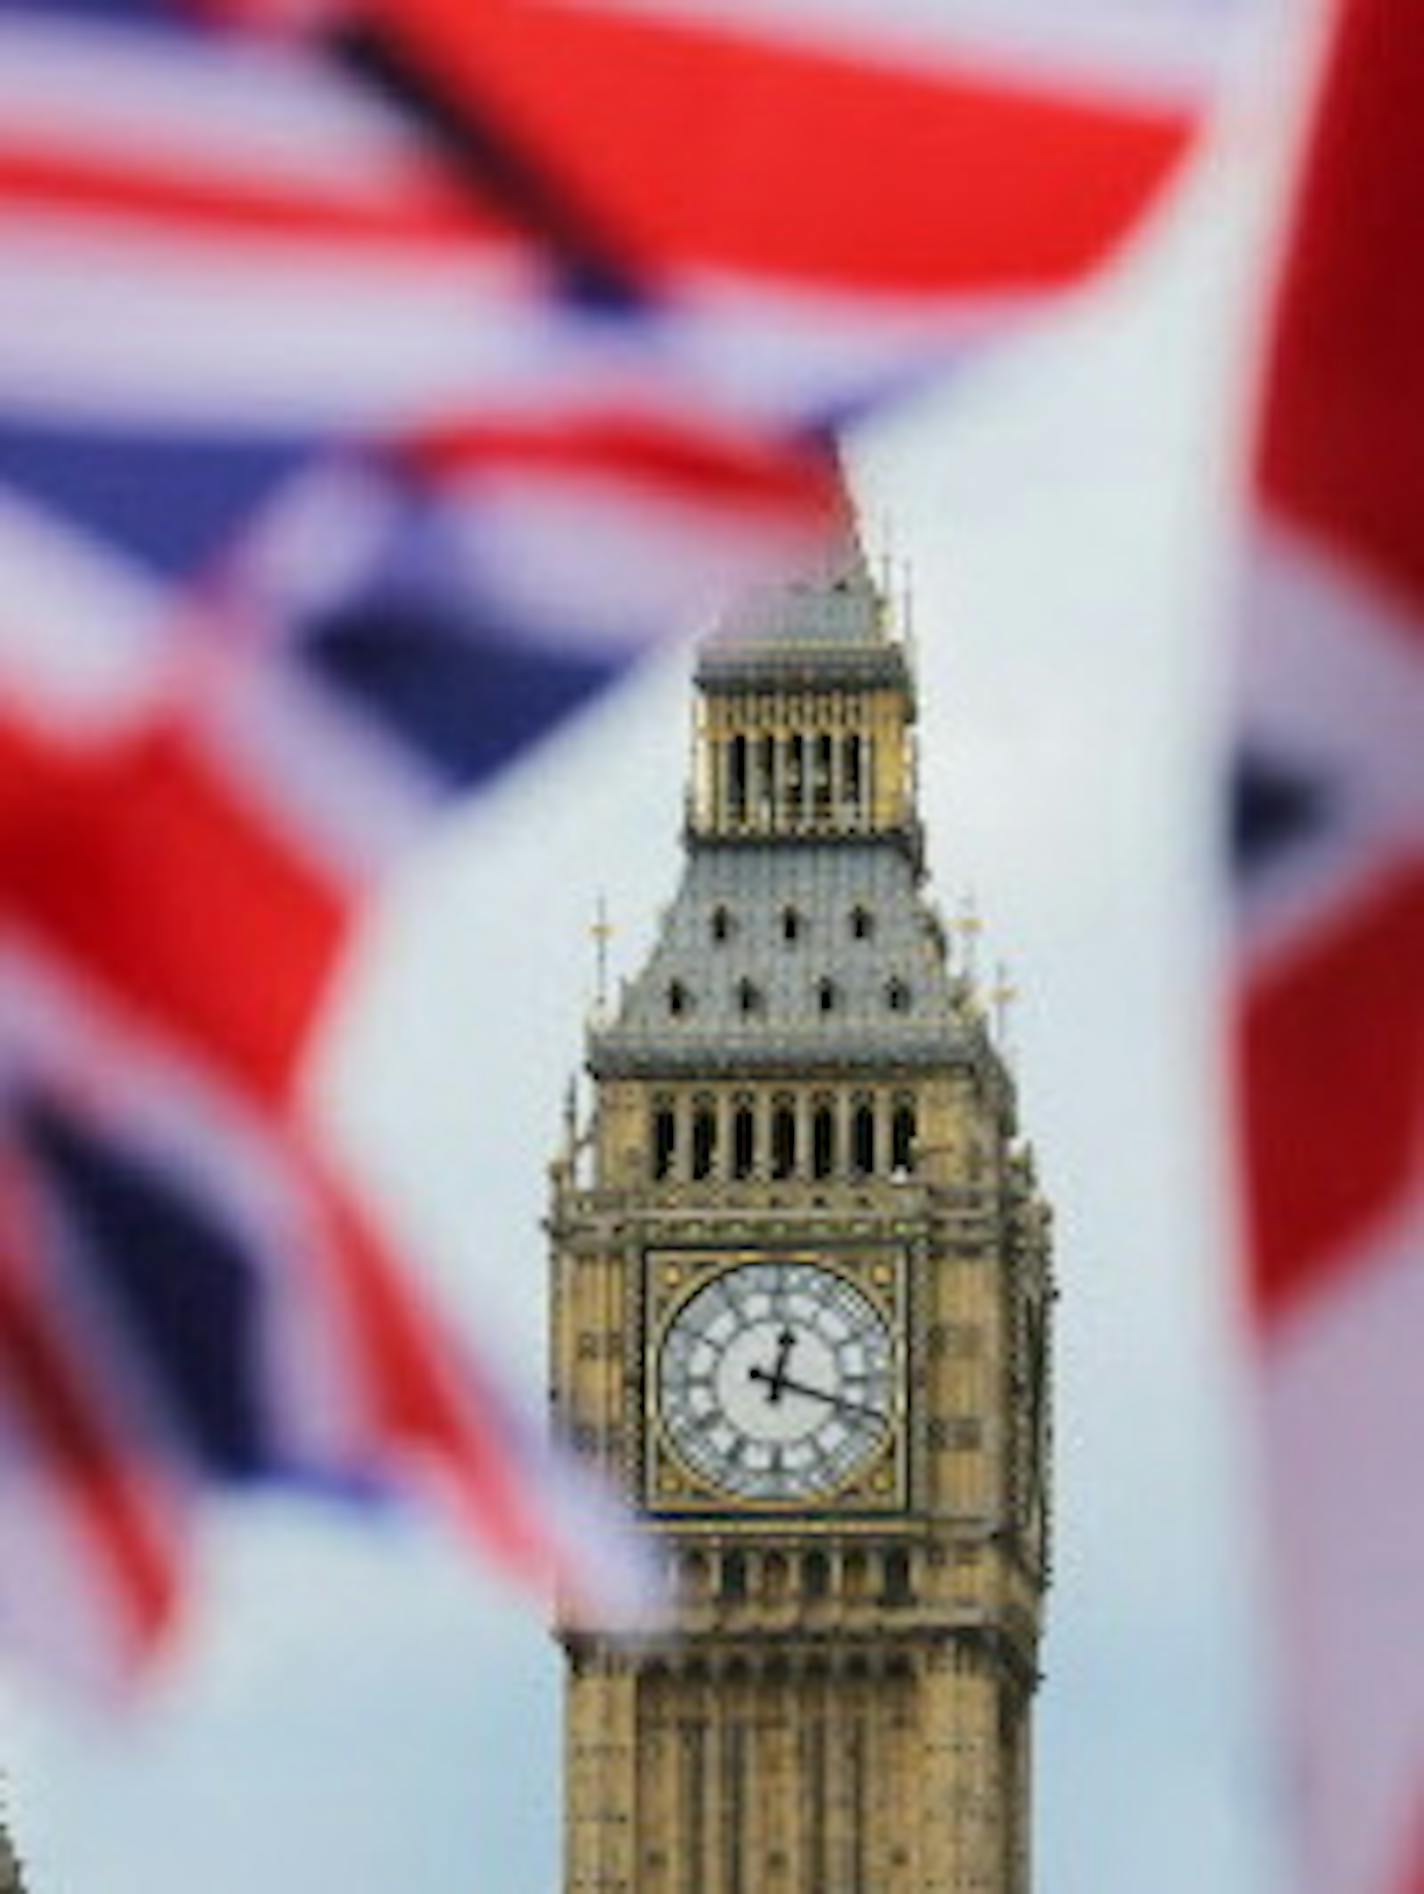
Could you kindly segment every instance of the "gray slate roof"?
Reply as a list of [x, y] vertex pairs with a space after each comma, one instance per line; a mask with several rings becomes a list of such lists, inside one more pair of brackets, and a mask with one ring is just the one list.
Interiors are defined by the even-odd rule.
[[[937, 1064], [970, 1054], [974, 1032], [946, 966], [941, 925], [918, 891], [914, 866], [902, 848], [889, 839], [817, 843], [696, 844], [652, 955], [640, 974], [625, 986], [614, 1022], [590, 1033], [590, 1067], [597, 1073], [685, 1073]], [[859, 906], [872, 917], [869, 938], [855, 938], [849, 916]], [[784, 939], [783, 913], [790, 908], [800, 917], [796, 941]], [[738, 991], [745, 980], [756, 989], [759, 1004], [745, 1012]], [[714, 914], [724, 908], [731, 926], [724, 942], [714, 937]], [[818, 982], [830, 980], [835, 1003], [824, 1012], [818, 1000]], [[895, 981], [904, 989], [905, 1008], [896, 1011], [887, 997]], [[686, 996], [681, 1013], [669, 1005], [675, 983]]]
[[912, 683], [903, 648], [889, 637], [884, 608], [858, 544], [851, 540], [832, 550], [820, 566], [797, 581], [749, 589], [726, 614], [702, 648], [697, 674], [699, 685], [712, 688], [770, 684], [892, 683], [908, 689]]
[[753, 638], [822, 643], [879, 642], [883, 639], [881, 605], [859, 546], [852, 541], [833, 548], [815, 568], [790, 583], [783, 582], [745, 591], [722, 619], [712, 641], [741, 641]]

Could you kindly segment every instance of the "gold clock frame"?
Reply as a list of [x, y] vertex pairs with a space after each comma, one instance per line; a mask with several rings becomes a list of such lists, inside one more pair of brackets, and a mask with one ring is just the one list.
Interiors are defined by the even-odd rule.
[[[671, 1524], [705, 1520], [723, 1529], [739, 1520], [844, 1518], [849, 1515], [875, 1519], [907, 1510], [909, 1485], [907, 1256], [900, 1246], [811, 1246], [770, 1244], [756, 1247], [658, 1248], [645, 1251], [643, 1324], [642, 1503], [646, 1514]], [[807, 1496], [767, 1499], [729, 1493], [686, 1466], [673, 1445], [660, 1412], [658, 1366], [666, 1332], [685, 1304], [718, 1278], [751, 1264], [805, 1263], [841, 1277], [869, 1301], [885, 1323], [892, 1347], [892, 1416], [884, 1445], [838, 1486]]]

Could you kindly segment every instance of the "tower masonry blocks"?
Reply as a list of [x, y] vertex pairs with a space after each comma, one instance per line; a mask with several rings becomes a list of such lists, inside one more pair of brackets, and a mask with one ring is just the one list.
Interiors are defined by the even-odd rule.
[[1017, 1127], [1013, 1082], [923, 886], [923, 847], [915, 789], [913, 676], [858, 552], [851, 548], [814, 579], [753, 600], [702, 649], [683, 879], [649, 960], [588, 1038], [593, 1108], [551, 1167], [551, 1363], [556, 1426], [627, 1493], [670, 1569], [674, 1623], [639, 1641], [567, 1627], [566, 1894], [1029, 1894], [1030, 1727], [1049, 1554], [1051, 1223]]

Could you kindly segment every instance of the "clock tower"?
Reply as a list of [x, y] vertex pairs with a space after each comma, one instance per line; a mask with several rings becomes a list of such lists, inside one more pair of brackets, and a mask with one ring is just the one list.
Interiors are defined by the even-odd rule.
[[646, 965], [588, 1036], [593, 1111], [552, 1168], [552, 1363], [557, 1424], [629, 1494], [674, 1578], [674, 1625], [649, 1639], [567, 1631], [566, 1894], [1028, 1894], [1031, 1716], [1048, 1561], [1049, 1218], [1017, 1130], [1013, 1082], [939, 917], [926, 898], [914, 761], [915, 685], [908, 657], [858, 551], [848, 547], [813, 578], [748, 600], [700, 650], [683, 878]]

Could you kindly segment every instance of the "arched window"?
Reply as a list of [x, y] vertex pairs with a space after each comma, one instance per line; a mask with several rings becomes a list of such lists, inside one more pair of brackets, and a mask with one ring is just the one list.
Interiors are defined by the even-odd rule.
[[832, 777], [833, 737], [828, 733], [823, 732], [817, 736], [815, 743], [814, 762], [814, 786], [813, 793], [815, 818], [819, 822], [827, 821], [832, 813], [833, 782]]
[[851, 909], [849, 916], [849, 926], [852, 937], [858, 940], [868, 940], [874, 933], [874, 918], [869, 909], [859, 904]]
[[797, 1125], [794, 1106], [790, 1100], [780, 1099], [773, 1105], [771, 1131], [771, 1170], [774, 1178], [785, 1179], [794, 1173], [796, 1166]]
[[761, 1011], [763, 1002], [761, 990], [750, 979], [744, 978], [738, 982], [736, 993], [738, 1008], [743, 1015], [752, 1015]]
[[749, 1101], [739, 1100], [734, 1108], [732, 1124], [732, 1172], [735, 1179], [744, 1180], [752, 1176], [755, 1168], [756, 1138], [755, 1113]]
[[830, 978], [821, 978], [816, 985], [816, 999], [819, 1012], [827, 1015], [835, 1009], [838, 995], [835, 983]]
[[672, 1175], [676, 1151], [676, 1116], [671, 1103], [664, 1101], [654, 1107], [652, 1125], [652, 1173], [655, 1180], [665, 1180]]
[[911, 1005], [911, 991], [907, 984], [897, 976], [887, 982], [885, 993], [886, 1003], [890, 1010], [897, 1012], [909, 1012]]
[[835, 1165], [836, 1126], [833, 1106], [828, 1100], [819, 1100], [815, 1106], [812, 1119], [812, 1170], [815, 1178], [824, 1179], [833, 1175]]
[[668, 1012], [675, 1017], [680, 1017], [690, 1010], [691, 997], [688, 989], [682, 981], [674, 979], [669, 985], [667, 991]]
[[759, 764], [757, 792], [758, 812], [764, 823], [771, 820], [774, 810], [775, 778], [775, 738], [768, 732], [760, 738], [758, 745], [758, 760]]
[[782, 909], [781, 926], [783, 940], [788, 944], [794, 944], [800, 937], [802, 930], [802, 918], [798, 910], [791, 905]]
[[748, 761], [746, 736], [740, 734], [733, 737], [728, 748], [728, 766], [727, 777], [728, 811], [731, 820], [737, 824], [746, 820], [748, 795]]
[[857, 734], [851, 734], [844, 739], [843, 754], [843, 777], [847, 816], [852, 820], [861, 820], [864, 814], [862, 805], [864, 786], [863, 780], [861, 739]]
[[830, 1589], [831, 1570], [829, 1556], [824, 1551], [812, 1551], [804, 1556], [802, 1564], [802, 1590], [805, 1597], [812, 1600], [823, 1599], [828, 1596]]
[[717, 944], [725, 944], [731, 937], [733, 930], [733, 917], [725, 905], [719, 905], [714, 909], [710, 918], [710, 930], [712, 938]]
[[852, 1169], [858, 1176], [868, 1176], [874, 1173], [876, 1160], [876, 1123], [873, 1101], [861, 1094], [853, 1105], [851, 1128], [852, 1156]]
[[712, 1174], [715, 1158], [717, 1126], [715, 1109], [709, 1101], [699, 1100], [694, 1107], [691, 1132], [691, 1174], [695, 1180], [704, 1180]]
[[787, 747], [786, 788], [787, 819], [793, 824], [799, 823], [803, 815], [805, 784], [805, 749], [803, 737], [798, 733], [790, 737]]
[[912, 1601], [910, 1555], [904, 1548], [895, 1548], [885, 1553], [883, 1569], [884, 1598], [888, 1605], [904, 1605]]
[[853, 1550], [845, 1554], [843, 1564], [843, 1581], [845, 1593], [848, 1599], [855, 1601], [864, 1599], [868, 1590], [869, 1570], [867, 1556], [863, 1551]]
[[729, 1551], [722, 1554], [720, 1576], [720, 1593], [723, 1600], [741, 1600], [747, 1596], [747, 1563], [745, 1554], [739, 1551]]
[[916, 1159], [917, 1116], [914, 1104], [908, 1100], [898, 1100], [894, 1108], [891, 1131], [891, 1164], [894, 1171], [909, 1174], [914, 1171]]

